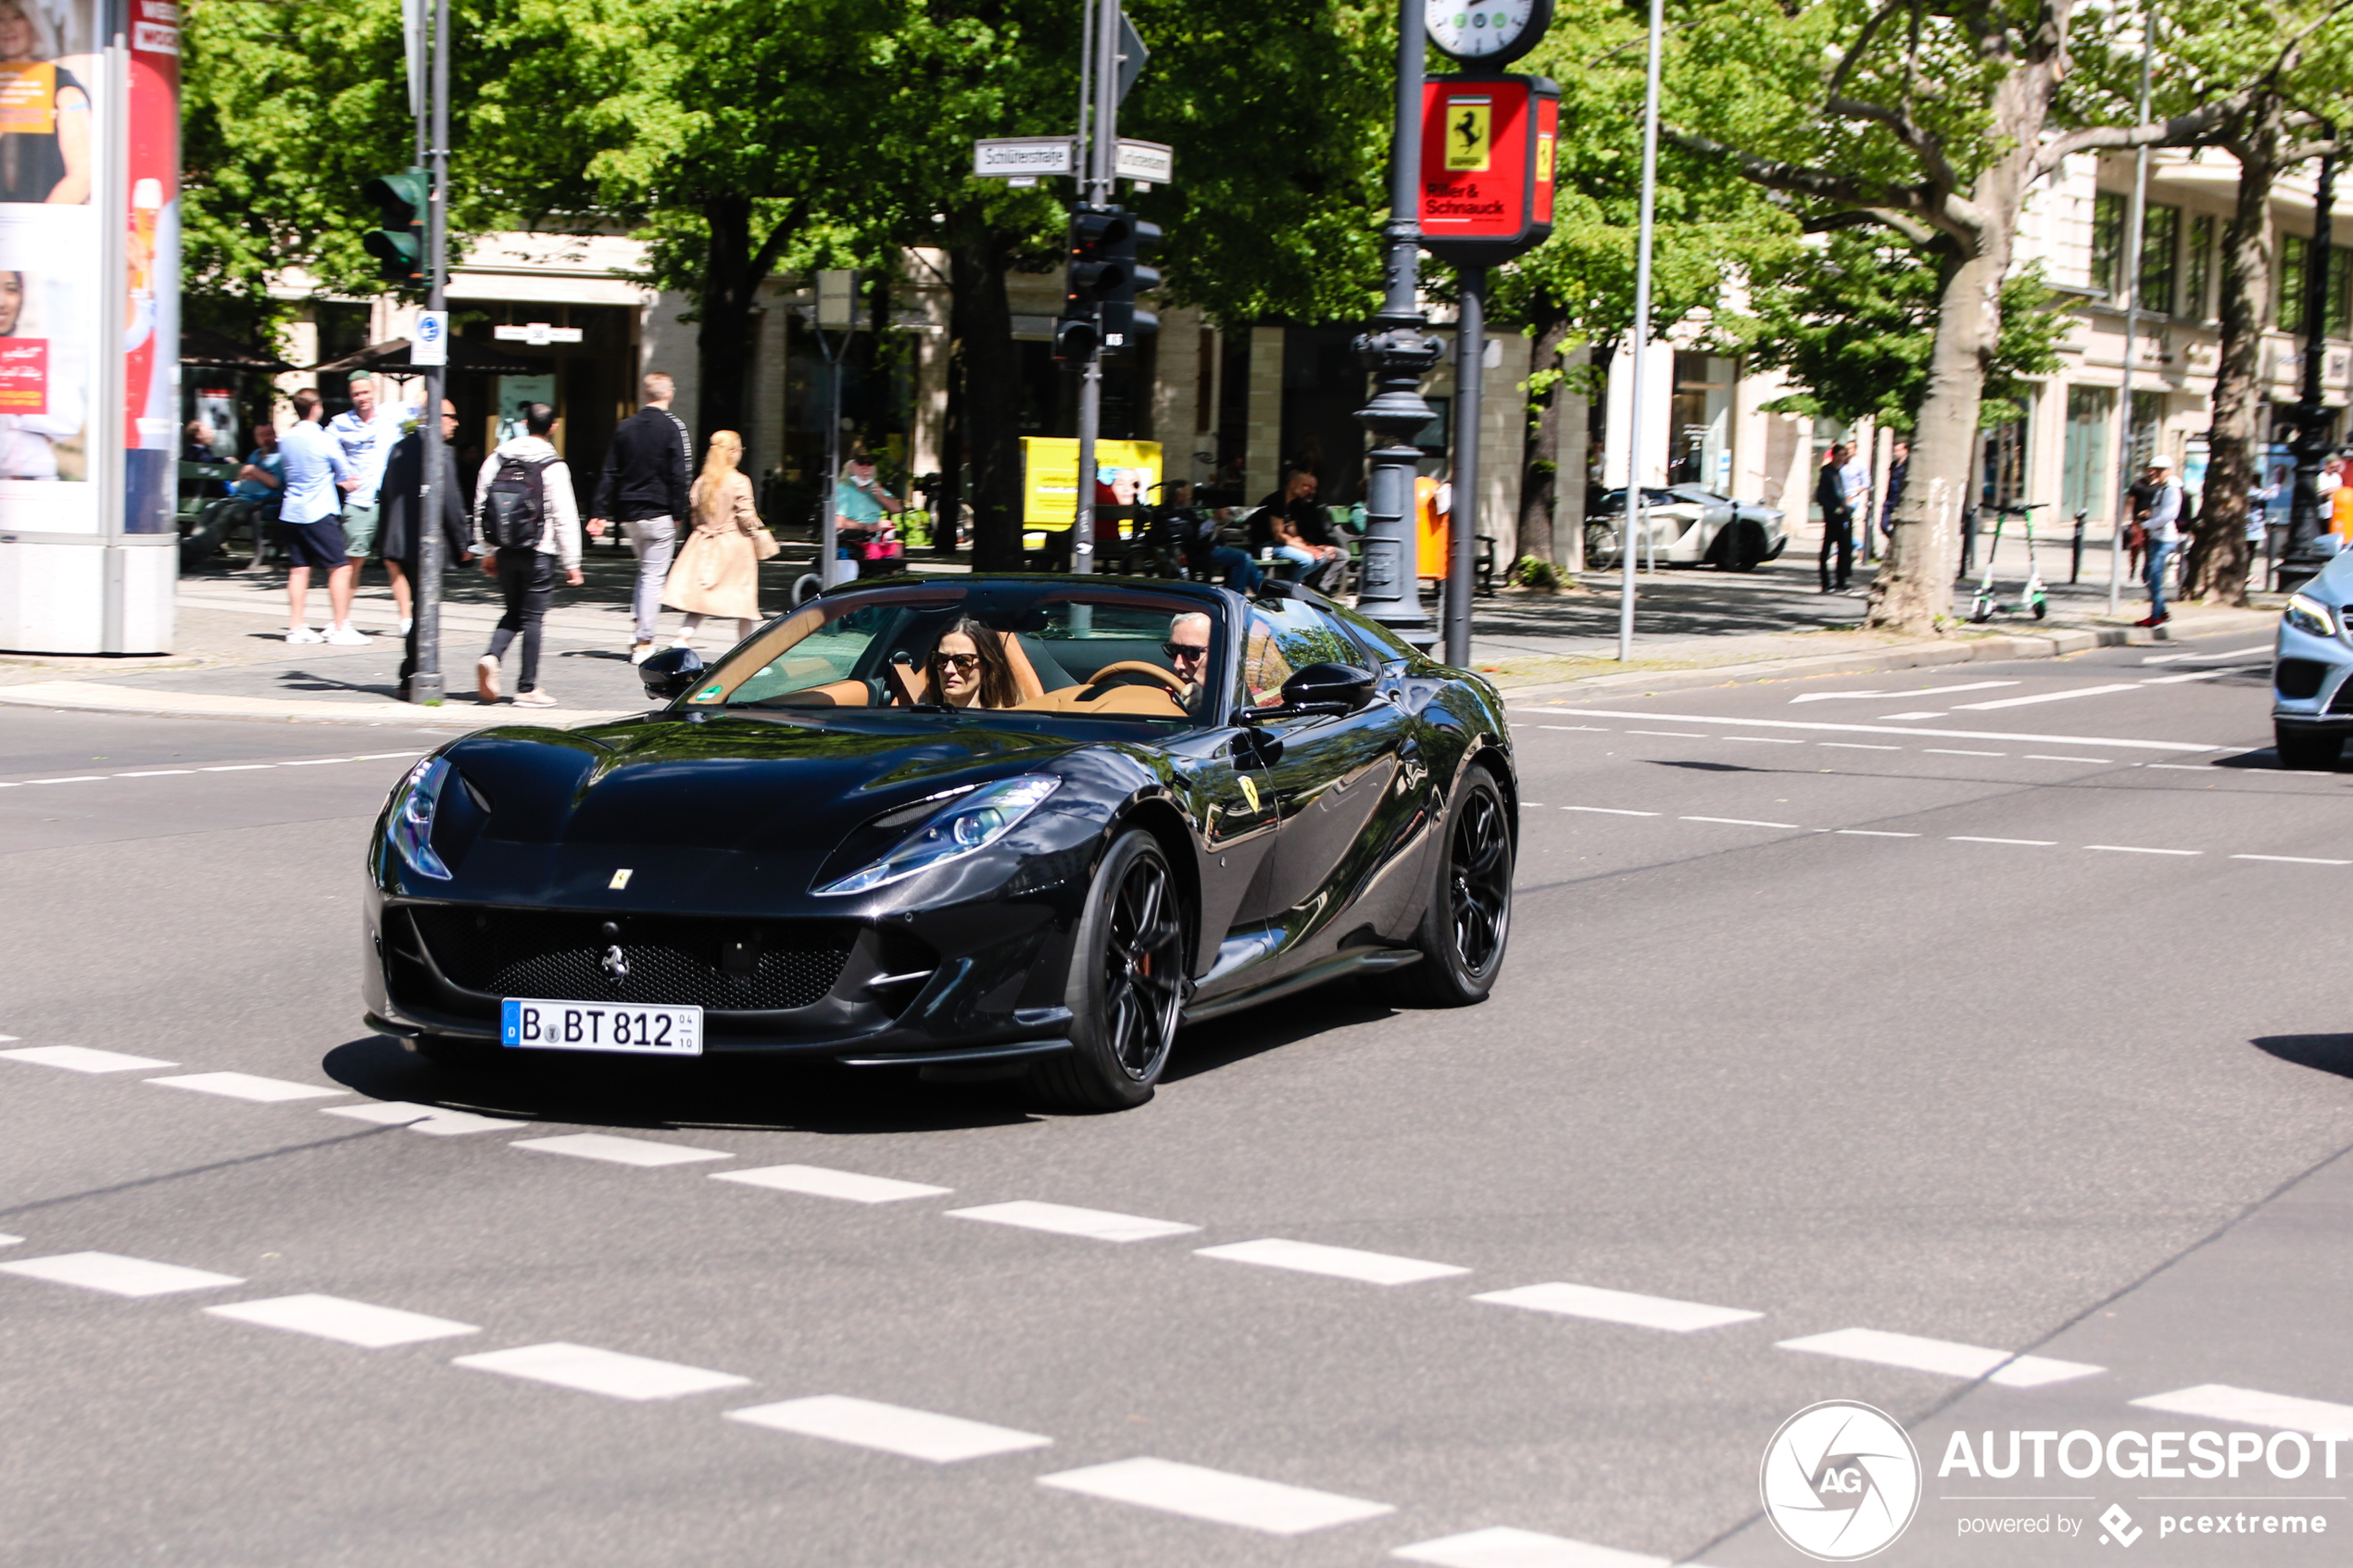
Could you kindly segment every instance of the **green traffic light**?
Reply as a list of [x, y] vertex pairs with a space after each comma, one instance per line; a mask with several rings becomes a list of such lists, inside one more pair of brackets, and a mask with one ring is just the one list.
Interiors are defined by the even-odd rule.
[[423, 225], [433, 189], [430, 170], [414, 167], [371, 179], [362, 188], [363, 198], [380, 208], [382, 227], [363, 234], [362, 248], [379, 260], [381, 278], [389, 282], [421, 282], [425, 275]]

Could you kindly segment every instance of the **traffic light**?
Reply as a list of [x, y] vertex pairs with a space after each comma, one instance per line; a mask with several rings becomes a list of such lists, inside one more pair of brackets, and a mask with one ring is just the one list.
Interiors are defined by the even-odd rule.
[[1115, 210], [1081, 209], [1072, 215], [1069, 232], [1064, 305], [1055, 329], [1055, 358], [1066, 363], [1082, 363], [1092, 358], [1102, 343], [1101, 314], [1104, 302], [1115, 286], [1114, 250], [1119, 237], [1125, 233], [1124, 218]]
[[431, 192], [431, 175], [427, 169], [414, 167], [370, 180], [363, 188], [362, 197], [380, 207], [382, 226], [364, 234], [362, 247], [379, 260], [381, 276], [388, 282], [415, 283], [425, 281], [424, 220]]
[[1164, 232], [1156, 225], [1123, 213], [1112, 241], [1108, 283], [1101, 313], [1103, 345], [1111, 348], [1132, 347], [1139, 337], [1157, 332], [1157, 316], [1136, 306], [1138, 296], [1157, 287], [1163, 280], [1158, 270], [1142, 263], [1140, 257], [1157, 248]]

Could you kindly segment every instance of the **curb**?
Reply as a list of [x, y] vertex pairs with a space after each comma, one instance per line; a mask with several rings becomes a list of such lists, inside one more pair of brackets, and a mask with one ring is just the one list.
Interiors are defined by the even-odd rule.
[[2054, 659], [2101, 647], [2158, 645], [2194, 636], [2270, 633], [2278, 624], [2276, 612], [2225, 611], [2174, 629], [2173, 637], [2138, 627], [2057, 629], [2046, 633], [2011, 633], [1959, 641], [1931, 641], [1849, 653], [1802, 656], [1681, 670], [1630, 671], [1552, 683], [1500, 687], [1506, 703], [1633, 688], [1655, 692], [1786, 679], [1874, 672], [1983, 661]]
[[141, 716], [335, 723], [380, 727], [389, 725], [472, 730], [529, 722], [565, 728], [630, 717], [639, 710], [516, 709], [509, 703], [488, 710], [474, 703], [413, 706], [390, 700], [366, 704], [318, 700], [236, 697], [197, 693], [158, 692], [85, 682], [60, 681], [0, 686], [0, 705]]

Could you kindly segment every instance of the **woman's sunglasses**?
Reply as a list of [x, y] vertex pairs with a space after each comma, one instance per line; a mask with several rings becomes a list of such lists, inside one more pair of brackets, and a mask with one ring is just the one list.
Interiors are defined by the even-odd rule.
[[980, 665], [980, 658], [975, 654], [936, 653], [932, 656], [931, 662], [935, 667], [953, 667], [959, 673], [969, 673]]

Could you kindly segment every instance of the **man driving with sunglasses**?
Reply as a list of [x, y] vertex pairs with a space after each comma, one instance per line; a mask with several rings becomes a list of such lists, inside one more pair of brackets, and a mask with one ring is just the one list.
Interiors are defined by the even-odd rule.
[[1175, 673], [1186, 684], [1180, 699], [1189, 711], [1198, 714], [1205, 683], [1212, 623], [1210, 616], [1198, 611], [1177, 614], [1171, 621], [1167, 639], [1161, 646]]

